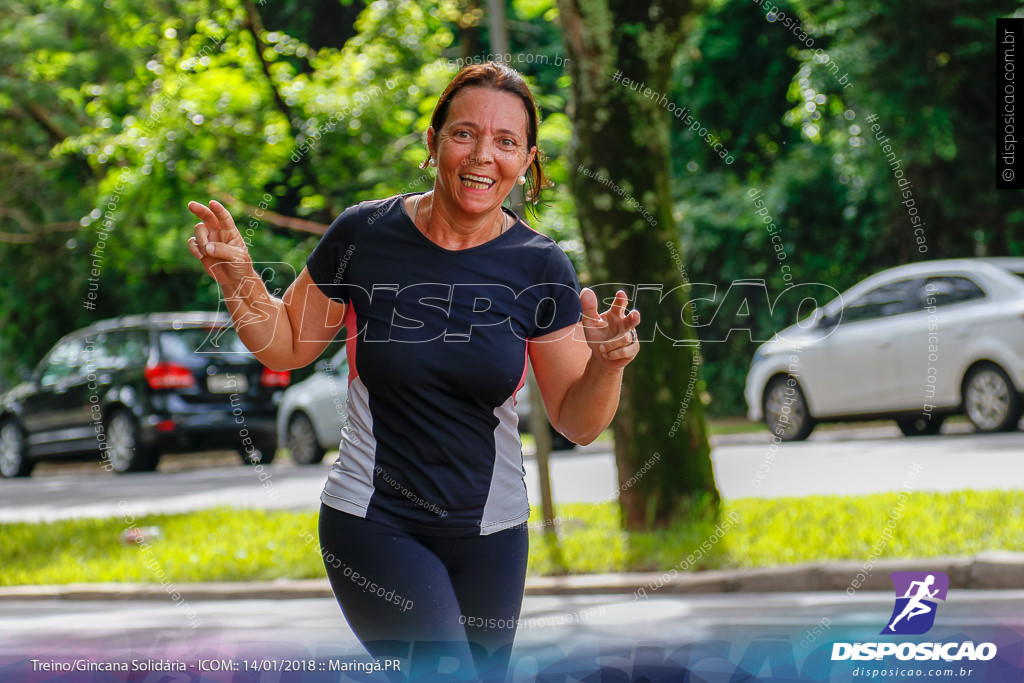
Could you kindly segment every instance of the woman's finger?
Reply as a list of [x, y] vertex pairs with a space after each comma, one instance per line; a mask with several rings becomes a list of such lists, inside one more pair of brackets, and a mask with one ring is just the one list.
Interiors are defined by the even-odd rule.
[[584, 326], [589, 328], [602, 327], [602, 317], [598, 309], [598, 300], [595, 292], [589, 288], [583, 288], [580, 293], [580, 297], [582, 313], [582, 321]]
[[606, 315], [609, 314], [616, 320], [620, 319], [624, 316], [628, 299], [626, 294], [622, 289], [618, 290], [610, 308], [609, 309]]
[[232, 245], [224, 242], [210, 241], [207, 245], [205, 251], [205, 255], [213, 257], [219, 261], [238, 262], [244, 262], [248, 261], [248, 252], [242, 247]]
[[639, 347], [639, 340], [636, 328], [640, 321], [640, 314], [635, 309], [629, 312], [618, 324], [607, 327], [608, 338], [598, 346], [598, 350], [606, 360], [611, 353], [624, 349], [637, 348], [625, 354], [617, 354], [610, 357], [613, 359], [627, 356], [631, 358], [636, 355]]
[[191, 201], [188, 205], [188, 209], [198, 218], [203, 222], [195, 227], [195, 231], [199, 247], [202, 252], [206, 253], [207, 242], [211, 239], [216, 239], [219, 232], [219, 223], [216, 217], [210, 209], [199, 202]]
[[200, 253], [205, 253], [206, 246], [209, 241], [209, 231], [205, 224], [201, 222], [194, 225], [194, 238], [196, 242], [196, 246]]
[[[190, 202], [188, 207], [190, 211], [203, 221], [207, 232], [207, 239], [214, 241], [230, 242], [237, 231], [231, 218], [224, 207], [214, 200], [212, 200], [209, 207], [199, 202]], [[206, 245], [201, 243], [200, 247], [205, 253]], [[226, 220], [221, 217], [226, 216]]]
[[195, 236], [189, 238], [188, 242], [187, 242], [190, 253], [195, 257], [201, 260], [203, 256], [198, 245], [198, 240]]
[[624, 317], [623, 322], [630, 330], [634, 330], [640, 324], [640, 314], [637, 309], [633, 309]]
[[640, 318], [639, 313], [635, 309], [620, 317], [613, 316], [609, 313], [605, 319], [608, 324], [608, 339], [624, 339], [639, 323]]
[[602, 354], [602, 359], [608, 362], [615, 363], [627, 362], [633, 359], [637, 354], [637, 349], [635, 345], [628, 345]]
[[[216, 200], [211, 200], [210, 204], [210, 208], [218, 220], [221, 230], [230, 234], [238, 232], [232, 216], [222, 204]], [[225, 239], [224, 241], [229, 241]]]

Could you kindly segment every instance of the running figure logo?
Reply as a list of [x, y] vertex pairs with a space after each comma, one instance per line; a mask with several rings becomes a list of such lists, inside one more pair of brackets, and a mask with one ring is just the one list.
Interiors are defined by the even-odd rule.
[[890, 575], [893, 582], [896, 595], [895, 605], [888, 624], [881, 634], [917, 635], [924, 634], [932, 628], [936, 614], [936, 600], [945, 600], [948, 591], [949, 579], [945, 573], [937, 572], [894, 572]]

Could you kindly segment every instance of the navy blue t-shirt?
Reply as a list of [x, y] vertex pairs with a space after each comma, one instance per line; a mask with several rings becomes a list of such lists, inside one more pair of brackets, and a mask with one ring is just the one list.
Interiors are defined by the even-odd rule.
[[321, 500], [335, 509], [412, 531], [442, 536], [489, 534], [525, 522], [529, 513], [514, 397], [526, 377], [528, 340], [575, 325], [580, 318], [579, 284], [569, 259], [551, 239], [533, 230], [517, 218], [507, 231], [477, 247], [453, 251], [439, 246], [422, 234], [406, 212], [403, 195], [350, 207], [337, 218], [307, 260], [307, 270], [324, 295], [348, 304], [346, 319], [349, 364], [348, 423], [342, 434], [339, 459], [331, 470]]

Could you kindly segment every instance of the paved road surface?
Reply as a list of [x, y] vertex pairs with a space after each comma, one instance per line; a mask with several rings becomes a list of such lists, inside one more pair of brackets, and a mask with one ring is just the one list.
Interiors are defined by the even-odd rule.
[[[784, 443], [774, 450], [769, 443], [718, 446], [713, 453], [716, 481], [725, 498], [799, 496], [812, 493], [853, 495], [900, 490], [908, 480], [915, 491], [947, 491], [965, 489], [1024, 489], [1024, 432], [998, 434], [964, 433], [915, 438], [874, 436], [840, 440], [810, 440], [800, 443]], [[764, 479], [758, 482], [756, 473], [764, 471]]]
[[[876, 641], [893, 608], [892, 594], [863, 592], [852, 597], [842, 593], [658, 596], [635, 602], [631, 596], [527, 597], [516, 647], [516, 681], [527, 680], [534, 669], [562, 660], [569, 654], [594, 660], [599, 647], [605, 650], [604, 664], [624, 668], [658, 660], [686, 646], [713, 651], [734, 664], [754, 656], [766, 648], [780, 658], [763, 662], [776, 675], [794, 661], [806, 671], [812, 651], [829, 653], [832, 641]], [[330, 599], [227, 601], [197, 602], [180, 609], [169, 599], [165, 601], [62, 602], [52, 601], [3, 602], [0, 611], [0, 680], [12, 672], [17, 661], [23, 670], [28, 659], [50, 660], [80, 657], [93, 661], [146, 659], [194, 662], [199, 659], [366, 659], [334, 602]], [[1024, 591], [958, 591], [939, 607], [935, 626], [927, 640], [992, 640], [1010, 657], [1019, 656], [1020, 631], [1024, 628]], [[833, 669], [827, 680], [851, 681], [854, 662], [824, 663]], [[714, 667], [713, 657], [694, 667]], [[728, 675], [696, 680], [730, 680]], [[259, 680], [290, 680], [279, 675]], [[974, 675], [973, 680], [998, 680]]]
[[[962, 489], [1024, 489], [1024, 432], [987, 435], [965, 433], [906, 439], [894, 427], [842, 432], [818, 432], [808, 442], [783, 444], [773, 449], [765, 433], [736, 437], [715, 447], [712, 456], [718, 486], [724, 498], [795, 496], [814, 494], [861, 494], [900, 490], [908, 481], [913, 491], [944, 491]], [[86, 465], [47, 466], [50, 470], [27, 480], [0, 480], [0, 521], [55, 519], [64, 517], [117, 515], [124, 505], [135, 515], [151, 512], [175, 512], [221, 505], [245, 507], [315, 509], [329, 466], [298, 467], [286, 462], [265, 467], [262, 471], [237, 465], [233, 455], [198, 466], [182, 466], [194, 461], [166, 459], [171, 471], [115, 476]], [[619, 489], [612, 454], [607, 443], [554, 454], [551, 469], [555, 502], [592, 502], [613, 500]], [[525, 459], [530, 500], [539, 501], [538, 477], [534, 458]], [[653, 460], [651, 468], [644, 476], [657, 476], [657, 462]]]

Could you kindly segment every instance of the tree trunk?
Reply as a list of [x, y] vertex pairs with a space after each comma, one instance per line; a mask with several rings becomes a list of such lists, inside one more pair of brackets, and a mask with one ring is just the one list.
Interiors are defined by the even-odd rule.
[[[687, 307], [686, 277], [671, 208], [669, 143], [671, 62], [683, 39], [683, 19], [690, 9], [689, 0], [558, 0], [572, 79], [574, 134], [571, 150], [570, 184], [575, 197], [593, 282], [638, 285], [639, 298], [625, 286], [641, 316], [641, 351], [625, 372], [620, 408], [613, 423], [621, 509], [626, 529], [659, 528], [690, 514], [717, 509], [719, 497], [713, 478], [699, 386], [699, 352], [690, 322], [694, 307]], [[601, 285], [596, 290], [603, 303], [613, 296], [618, 285]]]

